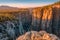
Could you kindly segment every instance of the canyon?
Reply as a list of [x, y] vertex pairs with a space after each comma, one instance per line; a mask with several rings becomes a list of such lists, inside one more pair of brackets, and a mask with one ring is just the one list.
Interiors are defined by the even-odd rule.
[[35, 31], [39, 32], [39, 31], [43, 30], [51, 34], [53, 34], [60, 38], [60, 2], [59, 2], [49, 5], [41, 7], [32, 8], [28, 8], [24, 9], [25, 8], [19, 9], [11, 8], [9, 7], [6, 9], [7, 8], [3, 9], [1, 7], [0, 12], [0, 40], [4, 40], [2, 39], [7, 40], [16, 40], [16, 38], [17, 38], [22, 35], [23, 35], [27, 32], [31, 31]]

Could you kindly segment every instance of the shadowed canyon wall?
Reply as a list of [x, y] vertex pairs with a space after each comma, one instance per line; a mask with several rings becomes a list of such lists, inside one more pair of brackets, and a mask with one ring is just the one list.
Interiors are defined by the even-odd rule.
[[47, 31], [47, 32], [55, 34], [59, 36], [60, 36], [59, 33], [60, 35], [60, 29], [59, 24], [60, 26], [59, 22], [60, 24], [59, 20], [60, 22], [60, 5], [54, 5], [56, 6], [51, 6], [47, 7], [47, 6], [44, 8], [45, 7], [41, 8], [37, 8], [33, 9], [33, 11], [32, 16], [33, 14], [32, 21], [32, 26], [33, 24], [32, 30], [37, 30], [35, 31], [43, 30]]
[[54, 34], [58, 36], [59, 38], [60, 36], [60, 4], [54, 4], [54, 5], [42, 7], [35, 8], [25, 9], [22, 10], [22, 9], [16, 12], [0, 12], [0, 39], [3, 40], [1, 39], [8, 40], [14, 40], [21, 35], [22, 35], [29, 31], [38, 31], [45, 30], [46, 32]]

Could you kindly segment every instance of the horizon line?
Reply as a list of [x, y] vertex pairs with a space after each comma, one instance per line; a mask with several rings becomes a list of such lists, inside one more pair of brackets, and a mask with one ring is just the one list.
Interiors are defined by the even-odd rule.
[[43, 3], [39, 4], [41, 3], [33, 4], [35, 3], [32, 3], [28, 4], [0, 4], [0, 6], [8, 6], [20, 8], [29, 8], [40, 7], [53, 4], [54, 3]]

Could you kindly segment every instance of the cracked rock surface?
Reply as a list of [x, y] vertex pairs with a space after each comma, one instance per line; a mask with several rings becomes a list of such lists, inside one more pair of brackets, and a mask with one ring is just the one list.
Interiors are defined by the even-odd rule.
[[42, 31], [39, 32], [35, 31], [30, 31], [32, 32], [28, 32], [21, 36], [16, 39], [17, 40], [60, 40], [56, 35], [47, 33], [48, 32]]

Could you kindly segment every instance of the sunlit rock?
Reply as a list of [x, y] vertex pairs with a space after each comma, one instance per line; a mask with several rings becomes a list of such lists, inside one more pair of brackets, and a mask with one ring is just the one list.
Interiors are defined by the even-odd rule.
[[16, 40], [60, 40], [56, 35], [47, 33], [48, 32], [42, 31], [39, 32], [35, 31], [30, 31], [32, 32], [27, 32], [27, 33], [17, 38]]

